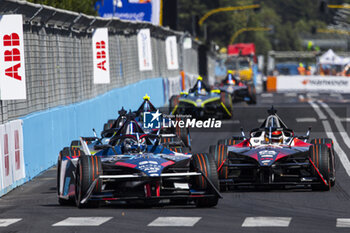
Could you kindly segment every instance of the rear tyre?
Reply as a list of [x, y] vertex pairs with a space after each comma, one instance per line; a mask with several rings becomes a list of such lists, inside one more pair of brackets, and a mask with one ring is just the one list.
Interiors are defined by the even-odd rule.
[[71, 142], [71, 148], [80, 148], [81, 144], [81, 141], [79, 140], [75, 140]]
[[255, 104], [257, 103], [256, 98], [257, 100], [256, 95], [256, 89], [254, 85], [253, 84], [248, 86], [248, 90], [250, 101], [249, 99], [248, 104]]
[[[331, 186], [330, 181], [330, 172], [331, 168], [330, 163], [330, 152], [328, 146], [324, 144], [315, 144], [310, 147], [311, 160], [312, 160], [314, 164], [318, 169], [323, 178], [327, 183], [327, 185], [323, 183], [321, 179], [321, 184], [313, 185], [312, 184], [312, 189], [314, 190], [329, 191]], [[315, 168], [314, 170], [314, 174], [315, 176], [319, 176]]]
[[108, 124], [108, 129], [111, 129], [116, 120], [114, 119], [110, 119], [109, 121], [108, 119], [107, 126]]
[[185, 145], [185, 146], [189, 147], [191, 146], [190, 139], [190, 134], [188, 129], [187, 128], [183, 128], [177, 127], [176, 129], [176, 133], [178, 136], [182, 141]]
[[187, 153], [190, 153], [190, 149], [187, 147], [169, 147], [168, 149], [174, 152], [181, 153], [185, 153], [183, 154]]
[[172, 136], [169, 136], [171, 137], [161, 137], [161, 144], [165, 144], [163, 145], [169, 147], [179, 146], [183, 146], [183, 144], [180, 138], [175, 136], [176, 137]]
[[209, 148], [209, 156], [214, 159], [217, 170], [218, 175], [219, 179], [227, 179], [228, 177], [228, 167], [223, 165], [225, 164], [224, 163], [227, 159], [228, 158], [227, 153], [227, 148], [225, 145], [221, 144], [219, 145], [211, 145]]
[[[176, 106], [177, 106], [179, 102], [178, 100], [180, 96], [179, 95], [176, 95], [172, 96], [169, 100], [169, 113], [171, 114], [175, 107]], [[176, 113], [175, 111], [174, 115]]]
[[218, 140], [218, 141], [217, 145], [224, 144], [222, 145], [231, 146], [237, 144], [237, 141], [233, 139], [222, 139]]
[[[191, 159], [191, 169], [197, 172], [201, 172], [211, 181], [215, 188], [219, 189], [219, 182], [215, 164], [212, 158], [211, 158], [205, 154], [194, 154]], [[192, 182], [192, 188], [199, 190], [205, 190], [207, 194], [212, 194], [213, 192], [212, 188], [205, 178], [202, 176], [196, 176]], [[196, 203], [197, 207], [212, 207], [217, 205], [219, 197], [215, 196], [213, 197], [206, 197], [197, 199]]]
[[[83, 156], [79, 158], [76, 170], [75, 198], [77, 208], [95, 207], [99, 207], [99, 201], [88, 201], [83, 204], [81, 202], [86, 195], [90, 186], [97, 177], [101, 174], [103, 174], [102, 168], [102, 164], [99, 156]], [[91, 193], [97, 193], [101, 192], [102, 186], [102, 182], [103, 181], [99, 180]]]

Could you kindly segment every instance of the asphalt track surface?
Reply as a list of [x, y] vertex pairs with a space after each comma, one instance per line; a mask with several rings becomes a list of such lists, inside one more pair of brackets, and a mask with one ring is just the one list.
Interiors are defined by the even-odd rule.
[[282, 94], [272, 94], [267, 93], [259, 95], [257, 106], [248, 106], [244, 104], [238, 104], [234, 106], [234, 117], [230, 121], [225, 121], [221, 129], [192, 132], [194, 152], [206, 152], [210, 144], [214, 144], [219, 139], [239, 134], [241, 126], [247, 131], [260, 125], [262, 120], [267, 116], [266, 110], [273, 105], [278, 109], [278, 113], [287, 125], [301, 135], [305, 133], [308, 127], [312, 127], [311, 138], [332, 136], [335, 142], [336, 158], [336, 184], [330, 192], [318, 192], [307, 190], [234, 190], [224, 193], [217, 207], [200, 209], [190, 206], [174, 206], [150, 208], [139, 206], [105, 205], [97, 209], [79, 209], [75, 207], [63, 207], [58, 205], [56, 195], [56, 169], [52, 168], [30, 182], [14, 190], [8, 194], [0, 198], [0, 232], [139, 232], [274, 232], [350, 232], [350, 143], [349, 138], [350, 132], [349, 95], [314, 94], [310, 95], [296, 93]]

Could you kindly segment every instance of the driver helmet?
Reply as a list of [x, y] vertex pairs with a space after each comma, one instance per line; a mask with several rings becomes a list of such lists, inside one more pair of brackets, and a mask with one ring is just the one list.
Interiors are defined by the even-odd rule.
[[138, 148], [137, 141], [133, 139], [130, 138], [126, 138], [123, 143], [123, 153], [136, 153], [138, 152]]
[[144, 152], [146, 149], [146, 142], [145, 138], [140, 139], [140, 143], [138, 145], [137, 139], [127, 138], [125, 139], [124, 140], [123, 145], [122, 150], [123, 148], [123, 153], [135, 153]]
[[[275, 144], [279, 144], [283, 142], [283, 132], [279, 130], [274, 130], [276, 131], [271, 132], [271, 139], [270, 143]], [[269, 141], [269, 136], [270, 135], [266, 134], [266, 141]]]
[[207, 93], [207, 92], [203, 87], [199, 92], [200, 95], [206, 95]]
[[206, 88], [202, 88], [202, 79], [198, 79], [197, 88], [197, 93], [200, 95], [206, 95], [207, 93], [208, 92], [204, 89]]
[[233, 71], [231, 70], [228, 71], [227, 80], [227, 84], [231, 84], [235, 85], [235, 83], [236, 83], [233, 75]]

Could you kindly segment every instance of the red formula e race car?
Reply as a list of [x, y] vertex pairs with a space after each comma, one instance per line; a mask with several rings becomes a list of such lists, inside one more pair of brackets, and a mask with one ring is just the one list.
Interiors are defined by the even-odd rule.
[[219, 176], [221, 187], [224, 191], [227, 187], [233, 186], [235, 187], [244, 186], [271, 186], [283, 188], [290, 187], [296, 188], [307, 187], [316, 190], [329, 190], [335, 183], [335, 158], [332, 139], [326, 138], [318, 139], [314, 139], [308, 142], [310, 129], [304, 136], [298, 136], [282, 122], [275, 109], [271, 108], [268, 112], [268, 116], [260, 127], [252, 130], [247, 138], [242, 130], [242, 137], [235, 137], [225, 140], [219, 140], [217, 145], [210, 146], [209, 150], [209, 154], [215, 159]]

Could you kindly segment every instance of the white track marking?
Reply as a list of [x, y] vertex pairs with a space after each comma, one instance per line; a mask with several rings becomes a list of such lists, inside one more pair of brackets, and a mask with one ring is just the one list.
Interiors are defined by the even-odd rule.
[[262, 92], [261, 97], [273, 97], [273, 93], [263, 93]]
[[350, 118], [340, 118], [341, 121], [346, 122], [350, 122]]
[[321, 105], [331, 117], [334, 121], [337, 128], [344, 142], [349, 149], [350, 147], [350, 138], [341, 122], [341, 120], [327, 104], [322, 102], [319, 102]]
[[307, 122], [317, 122], [316, 118], [296, 118], [296, 120], [298, 123]]
[[14, 218], [10, 219], [0, 219], [0, 227], [6, 227], [17, 222], [21, 221], [23, 219], [21, 218]]
[[288, 217], [246, 217], [242, 225], [242, 227], [288, 227], [292, 218]]
[[350, 162], [344, 151], [343, 151], [339, 145], [333, 132], [332, 131], [329, 121], [322, 121], [327, 137], [333, 139], [334, 144], [334, 148], [340, 160], [343, 165], [346, 172], [347, 172], [348, 176], [350, 176]]
[[326, 115], [323, 113], [318, 105], [312, 101], [308, 101], [309, 105], [310, 104], [317, 114], [319, 118], [319, 119], [323, 120], [327, 119]]
[[240, 121], [238, 120], [233, 120], [232, 123], [235, 124], [240, 124]]
[[337, 218], [336, 225], [336, 227], [350, 227], [350, 218]]
[[104, 223], [112, 219], [112, 217], [69, 217], [65, 219], [52, 225], [53, 226], [99, 226]]
[[[344, 151], [341, 148], [338, 143], [328, 120], [323, 120], [322, 123], [325, 130], [325, 132], [328, 138], [331, 138], [334, 142], [334, 148], [344, 168], [348, 175], [349, 177], [350, 175], [350, 162]], [[319, 117], [321, 120], [323, 116], [325, 119], [326, 117], [317, 104], [311, 101], [309, 101], [309, 104], [312, 106]]]
[[150, 226], [157, 226], [164, 227], [162, 226], [169, 227], [192, 227], [202, 218], [200, 217], [159, 217], [147, 225]]
[[297, 95], [297, 93], [285, 93], [284, 95], [287, 97], [296, 97]]

